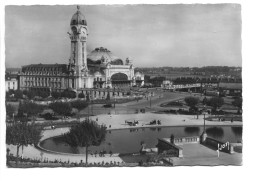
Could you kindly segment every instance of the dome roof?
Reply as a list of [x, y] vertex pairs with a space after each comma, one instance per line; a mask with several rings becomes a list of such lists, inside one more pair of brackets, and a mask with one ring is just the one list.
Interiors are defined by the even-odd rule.
[[88, 55], [88, 59], [92, 60], [93, 61], [101, 61], [102, 63], [105, 62], [117, 62], [118, 65], [118, 61], [119, 62], [122, 62], [120, 63], [119, 64], [123, 64], [123, 61], [117, 57], [112, 54], [112, 52], [105, 48], [101, 47], [97, 48], [94, 49], [96, 50], [94, 50]]
[[73, 15], [71, 20], [70, 25], [87, 25], [86, 19], [84, 15], [79, 11], [80, 7], [78, 5], [77, 8], [78, 9], [76, 13]]

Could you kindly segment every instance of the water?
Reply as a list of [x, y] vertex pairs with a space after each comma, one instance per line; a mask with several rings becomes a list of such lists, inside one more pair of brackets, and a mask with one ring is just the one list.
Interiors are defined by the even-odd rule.
[[[157, 142], [158, 138], [169, 138], [171, 134], [174, 134], [175, 138], [182, 137], [196, 136], [200, 136], [203, 131], [203, 126], [199, 127], [175, 127], [153, 128], [142, 128], [128, 129], [107, 131], [106, 140], [98, 147], [91, 146], [89, 149], [93, 152], [97, 151], [98, 152], [104, 150], [108, 152], [111, 151], [114, 153], [132, 153], [139, 152], [141, 148], [141, 141], [146, 142], [145, 143], [148, 148], [152, 148], [156, 147]], [[224, 142], [228, 141], [232, 143], [240, 142], [242, 139], [242, 127], [237, 127], [223, 126], [221, 127], [207, 126], [206, 129], [208, 136]], [[77, 147], [79, 148], [73, 148], [64, 142], [63, 143], [62, 137], [53, 137], [55, 138], [50, 138], [40, 143], [40, 146], [48, 150], [58, 152], [80, 154], [85, 154], [85, 148]]]

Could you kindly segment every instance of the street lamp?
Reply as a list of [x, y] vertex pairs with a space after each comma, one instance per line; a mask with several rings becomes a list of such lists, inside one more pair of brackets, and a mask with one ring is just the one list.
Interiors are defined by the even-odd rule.
[[115, 109], [116, 98], [114, 96], [114, 103], [115, 115], [116, 113], [116, 107]]
[[204, 127], [203, 132], [201, 136], [200, 141], [202, 143], [204, 143], [207, 137], [207, 134], [205, 128], [205, 115], [207, 114], [206, 111], [205, 104], [204, 106], [202, 114], [204, 115]]
[[150, 95], [150, 109], [151, 107], [151, 103], [152, 95]]

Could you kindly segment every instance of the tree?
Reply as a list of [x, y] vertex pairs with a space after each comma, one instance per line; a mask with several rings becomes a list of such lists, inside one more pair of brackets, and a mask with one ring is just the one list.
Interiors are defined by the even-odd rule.
[[89, 93], [87, 93], [86, 98], [86, 102], [90, 102], [90, 97]]
[[10, 104], [6, 104], [6, 114], [10, 117], [12, 117], [15, 112], [15, 107]]
[[79, 109], [77, 110], [81, 110], [87, 107], [88, 105], [88, 103], [86, 101], [78, 100], [76, 101], [71, 102], [71, 106], [74, 108]]
[[110, 107], [112, 107], [110, 95], [110, 92], [107, 92], [106, 102], [107, 102], [105, 106]]
[[88, 162], [88, 150], [89, 146], [93, 145], [94, 146], [98, 146], [105, 140], [106, 134], [106, 127], [103, 125], [99, 125], [94, 121], [90, 121], [86, 119], [84, 122], [80, 122], [76, 125], [71, 127], [70, 131], [68, 133], [64, 134], [64, 139], [66, 143], [73, 147], [85, 147], [86, 149], [86, 165]]
[[69, 115], [70, 115], [72, 110], [72, 108], [70, 104], [71, 103], [61, 102], [54, 102], [56, 103], [51, 103], [49, 106], [53, 111], [60, 115], [66, 115], [64, 116]]
[[28, 91], [27, 90], [23, 90], [23, 94], [27, 96], [28, 96]]
[[204, 106], [205, 105], [206, 105], [208, 101], [208, 100], [205, 96], [202, 102]]
[[110, 99], [110, 92], [107, 92], [107, 95], [106, 100], [109, 101], [110, 101], [111, 97]]
[[61, 97], [61, 93], [57, 92], [51, 92], [51, 96], [56, 99], [60, 97]]
[[26, 114], [28, 115], [26, 116], [33, 116], [33, 117], [40, 113], [44, 110], [44, 106], [36, 104], [37, 103], [27, 102], [20, 102], [19, 105], [18, 111], [18, 115], [19, 117], [23, 117], [24, 112]]
[[234, 98], [236, 99], [232, 102], [232, 106], [233, 105], [238, 108], [238, 112], [237, 110], [238, 114], [240, 114], [240, 110], [242, 109], [242, 98], [238, 97], [239, 98]]
[[85, 98], [85, 97], [84, 93], [79, 93], [78, 96], [78, 98]]
[[66, 90], [64, 90], [61, 94], [62, 97], [71, 98], [75, 98], [76, 97], [76, 93], [72, 91]]
[[199, 98], [194, 97], [190, 96], [189, 97], [185, 97], [184, 102], [185, 100], [185, 103], [189, 106], [191, 110], [196, 110], [196, 107], [199, 102]]
[[16, 145], [17, 148], [16, 163], [18, 163], [19, 151], [20, 146], [34, 145], [38, 144], [38, 143], [41, 138], [41, 130], [34, 125], [36, 124], [19, 123], [17, 123], [12, 125], [7, 126], [6, 131], [6, 144], [11, 144]]
[[47, 98], [50, 94], [48, 92], [44, 91], [38, 91], [37, 90], [36, 95], [42, 97], [43, 98]]
[[30, 99], [32, 99], [36, 96], [36, 92], [34, 91], [28, 91], [27, 93], [27, 97]]
[[19, 90], [16, 90], [14, 96], [16, 99], [22, 99], [23, 97], [23, 92]]
[[219, 97], [214, 97], [210, 98], [207, 102], [208, 105], [213, 107], [213, 110], [216, 111], [216, 109], [221, 107], [224, 103], [224, 99]]

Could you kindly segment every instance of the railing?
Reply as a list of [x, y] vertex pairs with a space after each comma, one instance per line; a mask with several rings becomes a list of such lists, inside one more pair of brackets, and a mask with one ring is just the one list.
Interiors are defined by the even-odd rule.
[[207, 146], [214, 148], [212, 149], [220, 150], [224, 152], [231, 153], [231, 154], [234, 153], [234, 149], [233, 145], [229, 144], [229, 142], [225, 143], [221, 141], [208, 137], [207, 137], [203, 144]]

